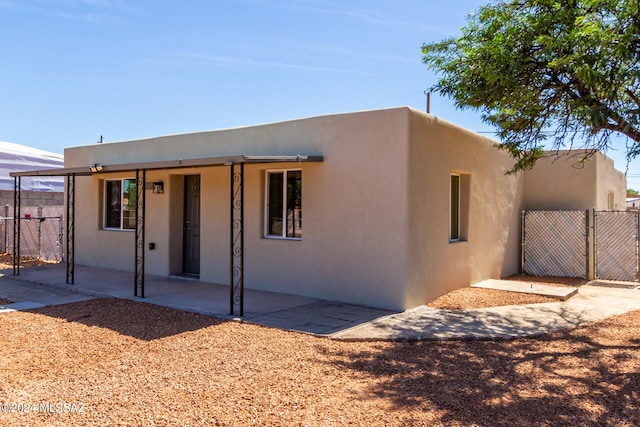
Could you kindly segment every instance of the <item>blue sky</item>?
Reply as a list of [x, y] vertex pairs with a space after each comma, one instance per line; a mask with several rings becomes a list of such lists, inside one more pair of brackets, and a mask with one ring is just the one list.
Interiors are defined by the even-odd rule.
[[[461, 0], [442, 2], [422, 0], [21, 0], [0, 0], [0, 140], [23, 144], [62, 154], [64, 147], [93, 144], [103, 135], [106, 142], [194, 131], [242, 126], [318, 115], [406, 105], [425, 110], [425, 91], [436, 79], [421, 62], [421, 44], [457, 35], [469, 12], [484, 4], [485, 0]], [[473, 111], [457, 111], [448, 99], [432, 97], [431, 113], [476, 131], [491, 131]], [[608, 153], [623, 172], [626, 166], [622, 149]], [[640, 175], [629, 178], [629, 186], [640, 189]], [[629, 174], [640, 174], [640, 160], [631, 166]]]

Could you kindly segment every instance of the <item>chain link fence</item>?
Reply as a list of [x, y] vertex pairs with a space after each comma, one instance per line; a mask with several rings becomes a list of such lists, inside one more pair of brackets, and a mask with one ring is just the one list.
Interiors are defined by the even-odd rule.
[[593, 209], [589, 211], [522, 211], [522, 273], [541, 276], [542, 275], [628, 281], [638, 281], [640, 277], [640, 214], [636, 211], [600, 211]]
[[633, 281], [638, 281], [638, 256], [638, 242], [640, 231], [639, 215], [637, 211], [594, 211], [595, 245], [595, 260], [596, 278], [600, 278], [612, 280]]
[[587, 268], [587, 222], [586, 211], [525, 211], [522, 216], [522, 270], [525, 274], [540, 276], [580, 277], [586, 278], [588, 273]]
[[[33, 207], [21, 207], [20, 230], [20, 255], [48, 261], [62, 261], [64, 252], [64, 206], [37, 206]], [[13, 207], [5, 206], [4, 211], [4, 216], [0, 218], [0, 251], [9, 254], [13, 254], [14, 238], [14, 228]]]

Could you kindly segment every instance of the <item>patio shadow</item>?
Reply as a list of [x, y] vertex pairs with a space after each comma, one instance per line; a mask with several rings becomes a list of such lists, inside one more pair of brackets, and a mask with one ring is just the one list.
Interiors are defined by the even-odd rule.
[[225, 323], [226, 320], [200, 314], [125, 299], [113, 298], [100, 298], [91, 300], [34, 309], [25, 311], [83, 324], [87, 326], [104, 328], [145, 341], [150, 341]]

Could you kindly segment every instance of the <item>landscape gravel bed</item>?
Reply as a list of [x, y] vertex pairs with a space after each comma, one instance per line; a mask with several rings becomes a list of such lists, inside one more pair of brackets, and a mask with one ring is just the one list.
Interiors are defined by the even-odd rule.
[[[428, 307], [450, 310], [459, 310], [492, 307], [499, 306], [556, 302], [560, 300], [552, 297], [517, 292], [467, 287], [453, 291], [438, 298], [428, 303]], [[586, 283], [585, 279], [544, 276], [536, 276], [517, 275], [507, 278], [506, 280], [524, 281], [528, 283], [541, 284], [557, 286], [570, 286], [575, 287]]]
[[107, 298], [0, 315], [0, 392], [2, 407], [0, 422], [2, 426], [58, 426], [83, 425], [144, 426], [276, 425], [299, 426], [389, 425], [393, 426], [600, 425], [633, 426], [640, 420], [640, 357], [640, 312], [633, 312], [569, 331], [534, 338], [503, 341], [433, 341], [413, 343], [368, 342], [344, 342], [204, 316], [133, 301]]

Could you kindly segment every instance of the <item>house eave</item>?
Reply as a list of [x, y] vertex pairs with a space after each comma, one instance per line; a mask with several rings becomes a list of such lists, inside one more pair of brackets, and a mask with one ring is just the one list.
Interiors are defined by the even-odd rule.
[[[313, 162], [324, 162], [324, 157], [320, 155], [282, 155], [264, 156], [242, 155], [189, 159], [179, 159], [164, 161], [145, 162], [118, 164], [113, 165], [97, 163], [83, 167], [42, 169], [26, 171], [18, 171], [10, 172], [10, 176], [14, 177], [23, 176], [65, 176], [69, 175], [84, 176], [103, 173], [116, 172], [126, 172], [138, 170], [153, 170], [221, 166], [235, 164], [277, 163], [296, 162], [294, 163]], [[92, 171], [91, 168], [97, 165], [101, 166], [99, 171]]]

